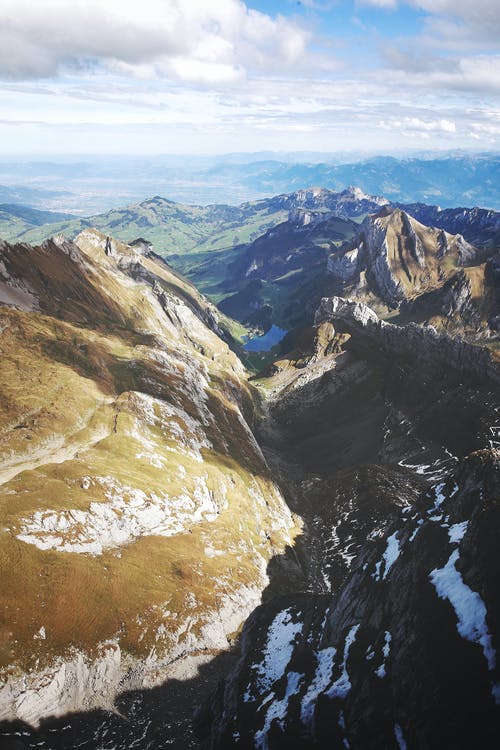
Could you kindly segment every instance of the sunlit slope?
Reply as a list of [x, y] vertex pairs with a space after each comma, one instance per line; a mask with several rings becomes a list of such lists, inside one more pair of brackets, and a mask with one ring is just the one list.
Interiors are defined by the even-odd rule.
[[38, 243], [59, 232], [73, 238], [85, 228], [95, 227], [103, 232], [126, 242], [142, 237], [153, 243], [156, 252], [163, 255], [169, 255], [187, 252], [195, 248], [208, 251], [226, 248], [255, 239], [268, 229], [286, 218], [287, 210], [281, 205], [275, 205], [269, 200], [243, 204], [239, 207], [226, 205], [200, 206], [183, 205], [157, 196], [122, 209], [117, 209], [85, 219], [54, 220], [35, 228], [26, 220], [24, 227], [19, 216], [0, 215], [0, 235], [9, 240], [20, 240], [33, 243]]
[[[40, 676], [59, 657], [69, 658], [78, 650], [91, 660], [110, 644], [122, 654], [146, 658], [143, 667], [154, 671], [160, 662], [194, 650], [222, 647], [226, 633], [237, 628], [265, 582], [266, 563], [293, 537], [293, 521], [269, 475], [264, 459], [251, 433], [252, 397], [240, 361], [203, 321], [206, 310], [197, 311], [179, 297], [190, 292], [190, 286], [170, 273], [168, 267], [115, 242], [112, 257], [104, 254], [104, 236], [88, 231], [75, 244], [59, 239], [39, 247], [1, 245], [2, 298], [7, 287], [21, 294], [21, 305], [0, 304], [0, 481], [0, 560], [2, 579], [0, 618], [0, 663], [4, 676], [11, 675], [11, 684], [28, 667]], [[44, 705], [20, 707], [15, 688], [0, 696], [0, 709], [32, 719], [44, 711]], [[82, 687], [80, 705], [92, 704]]]

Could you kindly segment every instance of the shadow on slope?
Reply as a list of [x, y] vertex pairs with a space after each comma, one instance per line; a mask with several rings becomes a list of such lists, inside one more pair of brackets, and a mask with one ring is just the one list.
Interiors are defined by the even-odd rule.
[[57, 718], [50, 717], [42, 721], [36, 730], [22, 721], [0, 723], [0, 750], [94, 750], [151, 750], [161, 750], [167, 748], [177, 750], [190, 750], [199, 747], [193, 728], [192, 715], [202, 702], [208, 700], [218, 683], [235, 663], [236, 657], [234, 650], [216, 655], [207, 663], [200, 665], [195, 676], [187, 679], [172, 679], [155, 688], [125, 692], [117, 697], [114, 711], [97, 710], [70, 714]]

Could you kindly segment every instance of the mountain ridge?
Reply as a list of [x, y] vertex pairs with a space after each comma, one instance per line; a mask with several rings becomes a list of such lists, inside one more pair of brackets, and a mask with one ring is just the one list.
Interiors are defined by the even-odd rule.
[[266, 566], [273, 554], [290, 543], [300, 527], [287, 508], [251, 430], [259, 405], [241, 362], [221, 338], [216, 308], [141, 245], [129, 246], [88, 229], [73, 242], [58, 236], [36, 247], [0, 243], [1, 395], [0, 408], [2, 609], [0, 615], [0, 717], [37, 724], [45, 716], [100, 707], [110, 709], [119, 691], [157, 684], [191, 658], [201, 663], [226, 647], [245, 616], [255, 606], [267, 581]]

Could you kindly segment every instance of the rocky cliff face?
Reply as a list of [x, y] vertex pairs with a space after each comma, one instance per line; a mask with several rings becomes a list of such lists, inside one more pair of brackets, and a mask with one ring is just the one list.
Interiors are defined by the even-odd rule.
[[[343, 282], [352, 280], [365, 270], [369, 285], [388, 307], [397, 308], [403, 302], [442, 284], [455, 268], [475, 260], [477, 251], [459, 235], [452, 236], [443, 231], [426, 227], [401, 210], [387, 208], [365, 220], [354, 247], [331, 257], [328, 267], [329, 271]], [[348, 275], [344, 272], [348, 266]]]
[[492, 259], [481, 263], [483, 252], [473, 247], [460, 235], [450, 235], [444, 230], [424, 226], [404, 211], [385, 207], [380, 213], [366, 218], [356, 240], [335, 251], [328, 257], [327, 268], [335, 291], [369, 304], [380, 313], [396, 310], [400, 311], [400, 322], [427, 321], [436, 327], [465, 334], [470, 337], [488, 337], [496, 334], [496, 319], [498, 307], [498, 286], [493, 270]]
[[163, 682], [176, 659], [223, 650], [248, 613], [254, 608], [267, 581], [267, 562], [290, 542], [298, 531], [252, 432], [255, 400], [241, 363], [219, 336], [218, 312], [192, 288], [142, 246], [128, 246], [87, 230], [72, 243], [59, 236], [38, 247], [2, 244], [0, 248], [0, 376], [3, 388], [0, 403], [0, 557], [2, 568], [2, 609], [0, 615], [0, 718], [37, 722], [41, 717], [100, 706], [111, 707], [118, 691]]
[[282, 196], [277, 196], [273, 200], [282, 207], [291, 210], [304, 210], [331, 213], [340, 218], [348, 219], [379, 211], [381, 207], [388, 205], [389, 201], [380, 196], [367, 195], [358, 187], [351, 186], [340, 192], [337, 192], [320, 187], [301, 190]]
[[[205, 748], [391, 748], [496, 747], [500, 717], [500, 675], [497, 657], [500, 605], [496, 582], [499, 569], [500, 489], [498, 427], [499, 365], [488, 352], [417, 325], [399, 327], [380, 321], [374, 311], [355, 301], [325, 299], [316, 319], [348, 337], [338, 350], [284, 380], [283, 373], [274, 374], [268, 385], [276, 388], [260, 441], [285, 489], [288, 501], [304, 517], [304, 533], [294, 544], [304, 578], [295, 578], [287, 594], [256, 609], [244, 628], [240, 661], [199, 721]], [[291, 581], [292, 561], [277, 560]]]
[[449, 368], [462, 372], [465, 376], [481, 381], [490, 380], [495, 383], [499, 382], [498, 362], [487, 349], [478, 347], [444, 333], [440, 333], [430, 326], [423, 327], [413, 323], [406, 326], [398, 326], [379, 320], [376, 314], [364, 304], [337, 297], [323, 299], [316, 316], [316, 322], [332, 321], [338, 331], [350, 333], [358, 340], [364, 339], [364, 346], [403, 360], [417, 358], [421, 367]]
[[424, 224], [440, 228], [451, 234], [462, 234], [468, 242], [481, 247], [490, 248], [497, 246], [500, 238], [500, 212], [477, 207], [473, 208], [454, 208], [442, 209], [437, 206], [431, 206], [421, 203], [405, 204], [395, 204]]

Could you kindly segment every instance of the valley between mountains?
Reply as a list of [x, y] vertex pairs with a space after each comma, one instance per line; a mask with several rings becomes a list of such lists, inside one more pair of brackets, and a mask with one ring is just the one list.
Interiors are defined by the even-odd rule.
[[[186, 226], [186, 243], [178, 253], [156, 246], [162, 223], [124, 226], [116, 237], [110, 220], [45, 237], [42, 225], [35, 243], [0, 242], [0, 745], [7, 750], [204, 748], [402, 750], [496, 748], [500, 729], [500, 356], [500, 215], [494, 211], [397, 204], [350, 187], [341, 193], [320, 189], [304, 190], [233, 209], [182, 207], [157, 197], [141, 205], [150, 218], [167, 210], [171, 249]], [[267, 352], [245, 348], [275, 328], [283, 333]]]

